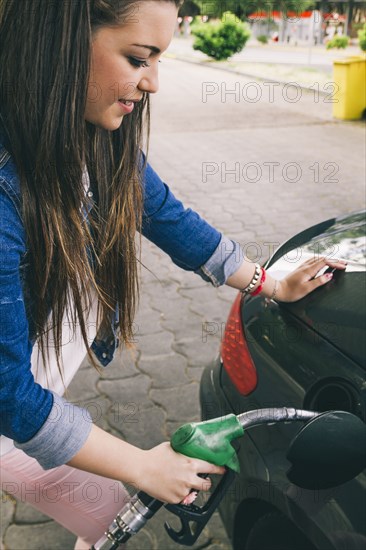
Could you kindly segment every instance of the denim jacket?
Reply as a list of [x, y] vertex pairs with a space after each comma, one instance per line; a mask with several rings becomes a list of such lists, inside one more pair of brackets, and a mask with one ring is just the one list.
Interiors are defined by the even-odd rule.
[[[19, 178], [4, 135], [0, 133], [0, 400], [1, 410], [0, 433], [14, 440], [14, 445], [36, 459], [45, 470], [68, 462], [83, 446], [90, 432], [92, 420], [87, 411], [69, 403], [62, 397], [36, 383], [31, 372], [30, 358], [35, 339], [31, 323], [33, 303], [31, 290], [27, 285], [26, 237], [21, 215], [21, 200]], [[239, 267], [243, 256], [239, 245], [222, 235], [192, 210], [184, 207], [148, 164], [143, 179], [144, 204], [142, 234], [168, 254], [175, 264], [186, 270], [193, 271], [215, 286], [222, 285]], [[106, 334], [98, 333], [91, 347], [98, 360], [105, 367], [112, 359], [119, 342], [115, 330], [117, 318]]]

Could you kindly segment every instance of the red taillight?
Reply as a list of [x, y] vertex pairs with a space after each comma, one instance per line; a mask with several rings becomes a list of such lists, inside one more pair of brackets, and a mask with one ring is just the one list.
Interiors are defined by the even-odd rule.
[[241, 294], [239, 293], [233, 304], [228, 317], [223, 338], [221, 345], [221, 354], [224, 367], [234, 385], [241, 394], [247, 395], [255, 389], [257, 382], [257, 375], [254, 364], [250, 355], [248, 347], [245, 341], [240, 312]]

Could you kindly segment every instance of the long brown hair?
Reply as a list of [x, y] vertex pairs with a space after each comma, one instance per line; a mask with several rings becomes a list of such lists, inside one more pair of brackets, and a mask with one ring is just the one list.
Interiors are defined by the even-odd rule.
[[[90, 286], [94, 286], [98, 296], [98, 318], [101, 323], [111, 323], [113, 311], [118, 303], [120, 339], [126, 343], [131, 340], [133, 320], [138, 298], [138, 254], [135, 244], [135, 235], [141, 224], [142, 202], [140, 150], [142, 146], [144, 121], [149, 129], [149, 99], [147, 93], [130, 115], [125, 117], [119, 129], [111, 132], [84, 121], [93, 33], [100, 27], [122, 24], [140, 2], [135, 0], [13, 0], [0, 0], [0, 112], [2, 124], [9, 140], [12, 155], [19, 174], [21, 186], [23, 221], [27, 237], [27, 249], [29, 257], [28, 284], [36, 304], [33, 321], [44, 361], [48, 355], [49, 333], [45, 328], [51, 310], [51, 332], [60, 369], [62, 322], [65, 311], [74, 311], [72, 322], [80, 324], [83, 339], [87, 344], [87, 329], [84, 316], [91, 303]], [[82, 179], [85, 164], [98, 201], [87, 220], [84, 212], [90, 208]], [[179, 7], [181, 0], [159, 0], [173, 2]]]

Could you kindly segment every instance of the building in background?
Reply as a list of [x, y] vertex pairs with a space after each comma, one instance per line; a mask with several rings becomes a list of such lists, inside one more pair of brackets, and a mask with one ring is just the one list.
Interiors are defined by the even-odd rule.
[[296, 44], [314, 44], [325, 43], [336, 35], [347, 35], [356, 40], [358, 31], [366, 21], [366, 2], [357, 0], [341, 1], [342, 0], [330, 1], [324, 0], [315, 3], [315, 9], [299, 13], [291, 11], [270, 10], [266, 11], [262, 10], [252, 13], [248, 18], [251, 28], [253, 37], [265, 35], [281, 42]]

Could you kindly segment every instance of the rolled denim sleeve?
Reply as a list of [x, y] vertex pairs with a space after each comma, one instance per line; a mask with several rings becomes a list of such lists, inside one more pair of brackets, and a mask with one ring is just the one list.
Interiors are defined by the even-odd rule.
[[1, 409], [0, 422], [0, 433], [13, 440], [17, 446], [35, 458], [48, 469], [63, 463], [74, 455], [83, 445], [91, 427], [86, 411], [81, 413], [72, 407], [68, 408], [62, 399], [35, 382], [31, 369], [32, 344], [29, 335], [29, 326], [21, 276], [21, 260], [26, 252], [26, 242], [24, 228], [14, 203], [0, 185], [0, 405]]
[[14, 442], [15, 447], [21, 449], [28, 455], [35, 458], [45, 470], [57, 467], [68, 462], [81, 448], [87, 439], [91, 430], [92, 424], [92, 419], [89, 412], [65, 401], [63, 398], [52, 392], [53, 396], [53, 404], [49, 415], [40, 430], [28, 441], [24, 443], [18, 443]]
[[142, 234], [169, 255], [175, 264], [186, 270], [192, 271], [199, 275], [206, 281], [210, 282], [215, 286], [219, 286], [225, 283], [228, 277], [238, 269], [243, 258], [239, 243], [232, 241], [223, 235], [203, 219], [194, 211], [184, 206], [173, 194], [167, 185], [159, 177], [148, 163], [143, 175], [144, 210], [142, 224]]
[[217, 247], [211, 257], [197, 270], [195, 272], [208, 282], [212, 282], [213, 286], [218, 287], [224, 284], [230, 276], [234, 274], [238, 270], [244, 259], [244, 254], [239, 244], [223, 235]]

